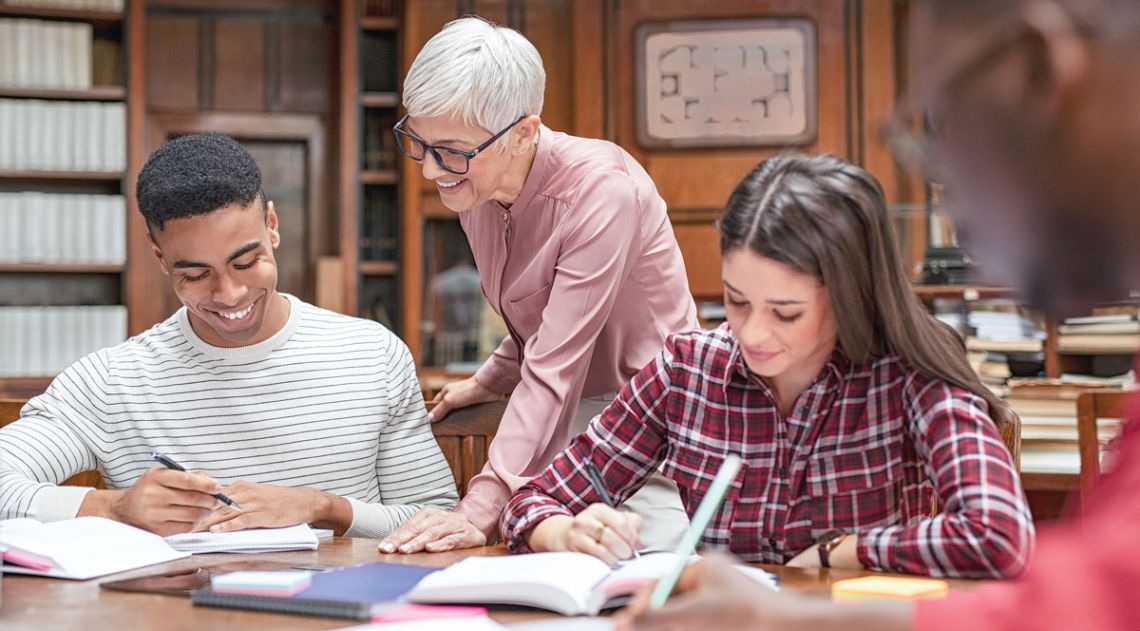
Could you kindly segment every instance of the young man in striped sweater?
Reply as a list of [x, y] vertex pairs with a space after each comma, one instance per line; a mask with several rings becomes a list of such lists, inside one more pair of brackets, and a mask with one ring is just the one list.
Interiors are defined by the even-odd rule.
[[[411, 357], [404, 343], [379, 324], [330, 312], [277, 292], [276, 250], [280, 241], [276, 212], [261, 190], [261, 172], [250, 154], [229, 136], [198, 133], [173, 140], [155, 152], [139, 174], [137, 197], [148, 226], [153, 252], [183, 306], [167, 320], [121, 344], [89, 354], [59, 375], [44, 394], [29, 401], [17, 422], [0, 429], [0, 518], [31, 517], [46, 521], [86, 515], [105, 516], [164, 535], [203, 529], [220, 531], [310, 523], [352, 536], [383, 537], [424, 506], [452, 507], [458, 499], [451, 473], [431, 432]], [[56, 486], [72, 474], [97, 468], [109, 490]], [[192, 473], [161, 468], [150, 458], [152, 450], [171, 456]], [[230, 509], [212, 496], [222, 491], [243, 509]]]

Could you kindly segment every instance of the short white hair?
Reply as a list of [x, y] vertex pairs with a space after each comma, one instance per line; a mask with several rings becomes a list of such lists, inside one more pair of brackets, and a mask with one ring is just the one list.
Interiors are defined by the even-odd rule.
[[455, 116], [466, 124], [475, 125], [495, 133], [526, 115], [540, 115], [543, 105], [546, 76], [540, 55], [535, 47], [519, 32], [478, 17], [465, 17], [450, 22], [426, 43], [413, 62], [404, 81], [403, 105], [411, 117]]

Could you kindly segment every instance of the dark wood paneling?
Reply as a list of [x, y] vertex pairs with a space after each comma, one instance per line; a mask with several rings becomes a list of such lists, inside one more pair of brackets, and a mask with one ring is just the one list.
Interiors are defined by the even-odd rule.
[[214, 48], [212, 61], [214, 82], [213, 103], [214, 109], [240, 111], [262, 111], [266, 109], [265, 96], [266, 69], [265, 64], [265, 21], [256, 19], [219, 19], [214, 24]]
[[146, 103], [149, 108], [192, 108], [197, 106], [199, 69], [198, 62], [198, 21], [192, 17], [172, 16], [157, 16], [146, 19], [146, 50], [145, 69]]
[[268, 101], [269, 109], [277, 111], [308, 112], [326, 114], [333, 111], [336, 97], [334, 30], [327, 24], [316, 24], [305, 22], [285, 22], [280, 24], [280, 37], [277, 42], [278, 48], [276, 53], [280, 61], [277, 81], [279, 85], [277, 101]]

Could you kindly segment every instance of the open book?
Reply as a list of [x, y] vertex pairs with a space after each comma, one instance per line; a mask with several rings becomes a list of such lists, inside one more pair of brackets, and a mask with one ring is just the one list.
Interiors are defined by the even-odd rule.
[[[442, 570], [426, 576], [406, 597], [409, 602], [428, 603], [504, 604], [537, 607], [566, 615], [595, 614], [604, 609], [623, 604], [626, 598], [643, 586], [665, 575], [677, 561], [676, 554], [663, 552], [648, 554], [622, 562], [612, 568], [593, 556], [575, 552], [548, 552], [511, 556], [489, 557], [471, 557]], [[752, 570], [747, 575], [775, 589], [775, 583], [765, 572]]]
[[5, 563], [3, 572], [15, 574], [30, 574], [61, 578], [83, 580], [165, 562], [189, 556], [170, 547], [160, 536], [120, 522], [98, 517], [80, 517], [46, 524], [33, 519], [25, 518], [0, 521], [0, 546]]

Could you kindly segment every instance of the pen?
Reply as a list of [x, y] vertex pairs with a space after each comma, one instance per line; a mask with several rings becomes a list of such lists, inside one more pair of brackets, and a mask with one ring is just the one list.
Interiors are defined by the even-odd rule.
[[[584, 464], [587, 476], [591, 484], [595, 491], [606, 505], [612, 508], [616, 508], [613, 501], [601, 476], [591, 460], [586, 460]], [[633, 546], [633, 553], [635, 558], [640, 558], [640, 552]]]
[[[170, 469], [185, 472], [185, 468], [171, 458], [157, 451], [152, 451], [149, 456], [164, 466]], [[222, 493], [211, 494], [217, 499], [232, 508], [238, 511], [244, 510], [235, 502]]]
[[722, 502], [728, 489], [737, 476], [742, 464], [741, 459], [734, 455], [727, 455], [722, 463], [706, 494], [700, 503], [690, 524], [676, 550], [677, 561], [673, 568], [657, 583], [650, 596], [649, 609], [658, 609], [666, 602], [688, 562], [713, 515]]

